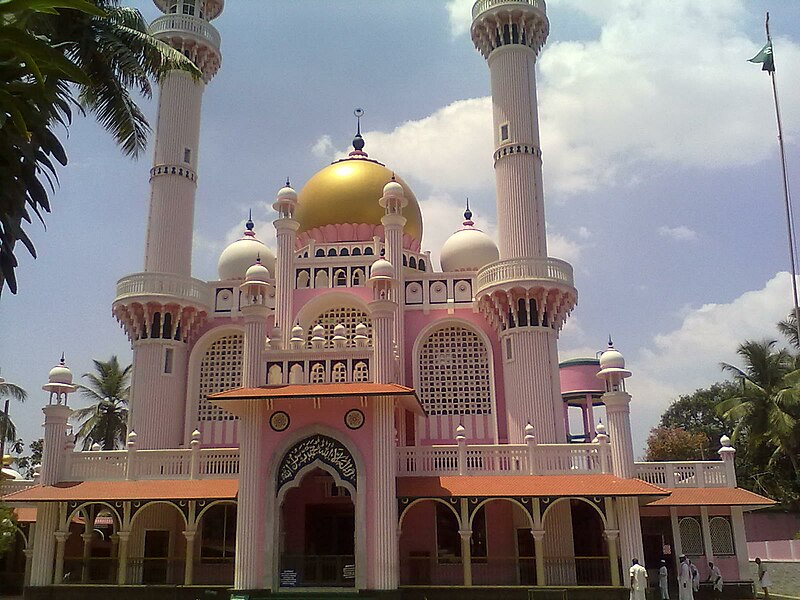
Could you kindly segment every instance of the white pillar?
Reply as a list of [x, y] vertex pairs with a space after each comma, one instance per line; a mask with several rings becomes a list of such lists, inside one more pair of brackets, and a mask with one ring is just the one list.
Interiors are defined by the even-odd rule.
[[296, 234], [300, 223], [292, 218], [279, 218], [273, 222], [276, 230], [277, 252], [275, 271], [276, 299], [275, 312], [275, 325], [280, 329], [282, 348], [288, 348], [291, 335], [293, 312], [293, 292], [295, 288], [294, 273], [294, 258]]
[[534, 434], [538, 443], [566, 443], [566, 432], [562, 413], [563, 409], [558, 374], [557, 332], [551, 328], [541, 327], [523, 327], [508, 329], [501, 333], [501, 347], [506, 347], [510, 339], [512, 359], [504, 364], [503, 372], [506, 401], [508, 443], [517, 444], [524, 443], [524, 429], [529, 422], [534, 428]]
[[705, 554], [706, 562], [715, 562], [711, 540], [708, 506], [700, 506], [701, 525], [701, 529]]
[[623, 568], [623, 575], [630, 566], [632, 559], [636, 558], [643, 563], [644, 557], [641, 524], [638, 501], [638, 497], [616, 497], [617, 515], [620, 533], [620, 552]]
[[669, 507], [670, 513], [670, 519], [673, 541], [673, 556], [675, 571], [677, 573], [679, 572], [680, 564], [679, 557], [683, 554], [682, 545], [680, 534], [679, 520], [677, 512], [677, 507]]
[[265, 363], [263, 359], [263, 353], [266, 337], [266, 320], [268, 309], [263, 306], [242, 306], [242, 311], [244, 318], [243, 352], [242, 361], [242, 387], [258, 387], [266, 384]]
[[[245, 410], [240, 418], [240, 464], [234, 585], [236, 590], [261, 589], [271, 589], [272, 578], [263, 576], [264, 558], [259, 550], [272, 545], [275, 540], [262, 538], [267, 511], [275, 510], [274, 500], [265, 496], [266, 485], [262, 478], [263, 462], [260, 439], [260, 425], [264, 418], [264, 409], [262, 403], [252, 402]], [[265, 532], [268, 538], [272, 536], [272, 531]]]
[[401, 297], [404, 288], [403, 249], [403, 228], [407, 220], [399, 213], [385, 214], [381, 220], [384, 227], [386, 250], [386, 259], [394, 266], [394, 286], [390, 297], [396, 304], [394, 314], [393, 334], [395, 344], [398, 350], [397, 356], [399, 363], [396, 370], [399, 376], [394, 379], [401, 384], [404, 379], [404, 370], [403, 365], [404, 354], [403, 350], [404, 344], [404, 312], [401, 308], [403, 301]]
[[396, 480], [396, 453], [393, 397], [377, 397], [374, 401], [373, 454], [372, 492], [373, 504], [371, 531], [372, 550], [370, 552], [374, 579], [370, 589], [387, 590], [397, 589], [399, 580], [399, 561], [397, 528], [398, 520], [395, 488]]
[[55, 532], [54, 536], [56, 541], [55, 562], [53, 583], [58, 584], [62, 583], [64, 578], [64, 567], [65, 547], [66, 541], [70, 535], [69, 531], [60, 530]]
[[[370, 313], [373, 325], [374, 363], [372, 368], [374, 375], [374, 382], [379, 383], [395, 383], [393, 321], [396, 304], [387, 300], [377, 300], [369, 303]], [[394, 439], [394, 433], [391, 438]]]
[[468, 502], [468, 498], [460, 498], [460, 523], [459, 532], [461, 544], [461, 554], [463, 570], [463, 586], [472, 586], [471, 551], [471, 541], [472, 531], [469, 517]]
[[607, 419], [607, 429], [610, 440], [613, 470], [615, 475], [624, 478], [631, 478], [635, 476], [635, 471], [629, 408], [631, 397], [627, 392], [621, 391], [605, 392], [601, 398], [606, 407]]
[[184, 577], [184, 585], [189, 586], [193, 584], [194, 558], [194, 544], [196, 536], [196, 530], [187, 530], [183, 532], [186, 542]]
[[33, 549], [30, 585], [34, 587], [49, 586], [53, 581], [53, 572], [56, 542], [55, 533], [58, 527], [59, 507], [57, 503], [48, 502], [37, 503], [37, 519], [33, 542]]
[[50, 404], [42, 409], [45, 416], [44, 429], [44, 437], [42, 461], [40, 476], [41, 485], [53, 485], [59, 482], [63, 475], [61, 468], [64, 463], [63, 458], [67, 441], [66, 436], [67, 427], [72, 411], [66, 404]]
[[749, 557], [744, 523], [743, 518], [743, 510], [741, 506], [731, 506], [731, 517], [733, 537], [740, 580], [752, 580], [749, 564]]
[[120, 531], [117, 533], [118, 537], [118, 570], [117, 581], [118, 585], [125, 585], [127, 581], [128, 561], [128, 546], [130, 535], [130, 531]]

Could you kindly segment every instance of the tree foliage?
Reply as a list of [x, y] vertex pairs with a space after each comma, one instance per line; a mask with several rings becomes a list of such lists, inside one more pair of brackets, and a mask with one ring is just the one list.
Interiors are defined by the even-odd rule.
[[30, 454], [26, 455], [22, 455], [22, 450], [16, 454], [21, 454], [14, 459], [15, 467], [26, 479], [33, 479], [35, 468], [41, 464], [43, 451], [43, 439], [39, 439], [31, 442], [28, 446]]
[[187, 70], [199, 78], [198, 69], [180, 52], [148, 35], [146, 23], [138, 11], [119, 6], [117, 0], [0, 0], [0, 294], [6, 284], [13, 293], [17, 291], [15, 245], [20, 241], [34, 258], [35, 248], [24, 227], [34, 216], [44, 224], [43, 214], [50, 211], [50, 195], [57, 184], [57, 165], [67, 166], [67, 155], [55, 131], [70, 127], [75, 107], [94, 114], [98, 120], [115, 138], [126, 154], [136, 156], [145, 148], [149, 125], [131, 95], [131, 90], [148, 97], [152, 94], [151, 83], [173, 69]]
[[[0, 436], [4, 437], [6, 442], [12, 444], [16, 443], [16, 428], [9, 415], [4, 411], [4, 403], [0, 405]], [[0, 401], [8, 399], [24, 402], [27, 398], [27, 392], [22, 388], [12, 383], [6, 382], [0, 383]]]
[[0, 558], [13, 547], [16, 535], [16, 519], [12, 510], [8, 505], [0, 503]]
[[677, 461], [704, 460], [709, 443], [707, 435], [700, 431], [688, 431], [679, 427], [660, 427], [651, 429], [647, 440], [646, 461], [664, 461], [668, 460]]
[[82, 441], [84, 450], [89, 449], [95, 443], [99, 444], [103, 450], [113, 450], [124, 446], [127, 429], [128, 405], [131, 365], [121, 368], [116, 356], [112, 356], [108, 361], [93, 360], [96, 373], [86, 373], [81, 376], [89, 383], [77, 386], [83, 396], [91, 400], [91, 405], [74, 411], [73, 417], [79, 424], [77, 435], [78, 441]]

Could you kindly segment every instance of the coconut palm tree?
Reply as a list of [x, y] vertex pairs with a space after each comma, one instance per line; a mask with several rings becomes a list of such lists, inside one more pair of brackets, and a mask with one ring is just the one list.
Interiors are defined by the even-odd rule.
[[146, 22], [137, 10], [119, 6], [118, 0], [14, 0], [0, 3], [0, 294], [6, 283], [13, 294], [17, 288], [14, 272], [17, 262], [14, 252], [16, 243], [20, 241], [35, 258], [35, 247], [22, 226], [35, 215], [43, 223], [43, 213], [50, 212], [49, 193], [54, 191], [57, 180], [56, 163], [66, 167], [67, 156], [55, 132], [58, 126], [69, 127], [75, 106], [92, 114], [113, 135], [125, 154], [136, 156], [145, 148], [149, 125], [131, 95], [134, 90], [148, 99], [152, 94], [152, 83], [173, 70], [184, 70], [199, 78], [200, 73], [190, 60], [174, 49], [149, 35]]
[[776, 325], [779, 331], [789, 342], [794, 349], [800, 349], [800, 338], [798, 338], [797, 321], [794, 310], [788, 315], [787, 319], [781, 321]]
[[743, 368], [722, 362], [722, 369], [731, 373], [741, 386], [739, 394], [720, 403], [717, 408], [721, 416], [736, 423], [732, 437], [734, 441], [746, 435], [748, 449], [754, 456], [767, 457], [767, 469], [781, 460], [789, 460], [795, 479], [800, 481], [800, 407], [800, 371], [797, 367], [796, 359], [787, 349], [776, 349], [777, 340], [760, 341], [747, 341], [738, 347], [737, 352], [743, 361]]
[[23, 403], [27, 398], [27, 392], [22, 388], [12, 383], [6, 382], [0, 378], [0, 398], [5, 400], [2, 407], [2, 411], [0, 414], [0, 436], [3, 446], [7, 442], [13, 445], [16, 441], [16, 428], [8, 413], [9, 400], [15, 400]]
[[91, 400], [92, 404], [74, 412], [72, 418], [78, 422], [77, 440], [81, 441], [85, 450], [97, 443], [105, 450], [112, 450], [124, 446], [127, 429], [128, 407], [131, 365], [121, 368], [116, 356], [112, 356], [108, 361], [93, 360], [96, 373], [85, 373], [81, 376], [89, 383], [77, 385], [82, 396]]

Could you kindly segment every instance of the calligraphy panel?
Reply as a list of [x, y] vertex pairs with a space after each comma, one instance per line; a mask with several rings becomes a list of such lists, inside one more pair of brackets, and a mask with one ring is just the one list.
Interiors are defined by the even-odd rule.
[[277, 477], [277, 487], [278, 491], [286, 484], [294, 480], [299, 472], [305, 467], [318, 460], [335, 469], [341, 480], [351, 484], [355, 489], [357, 472], [355, 461], [347, 448], [336, 439], [320, 434], [316, 434], [302, 440], [290, 448], [284, 456], [279, 466]]

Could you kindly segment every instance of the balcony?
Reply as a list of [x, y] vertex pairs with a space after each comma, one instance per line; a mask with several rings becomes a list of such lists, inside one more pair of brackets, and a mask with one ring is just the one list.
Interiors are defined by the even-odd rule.
[[154, 20], [150, 25], [150, 32], [153, 36], [161, 38], [180, 37], [188, 37], [197, 42], [209, 44], [218, 51], [221, 43], [220, 35], [216, 28], [207, 21], [190, 15], [178, 14], [168, 14]]
[[472, 11], [472, 18], [474, 19], [479, 15], [489, 9], [505, 5], [528, 5], [540, 10], [544, 13], [546, 13], [546, 4], [545, 0], [477, 0], [473, 6]]
[[684, 462], [641, 462], [635, 463], [636, 477], [646, 482], [665, 488], [700, 488], [723, 487], [735, 487], [735, 482], [728, 471], [726, 463], [722, 461], [686, 461]]
[[147, 297], [157, 301], [164, 298], [174, 299], [182, 303], [196, 304], [206, 308], [212, 306], [212, 296], [210, 288], [206, 282], [191, 278], [165, 273], [157, 273], [143, 272], [126, 276], [118, 281], [114, 303], [134, 298], [139, 299]]
[[546, 257], [547, 258], [525, 258], [501, 260], [487, 265], [478, 271], [476, 277], [476, 294], [489, 287], [510, 283], [533, 280], [552, 283], [558, 285], [574, 288], [573, 267], [565, 261], [558, 259]]

